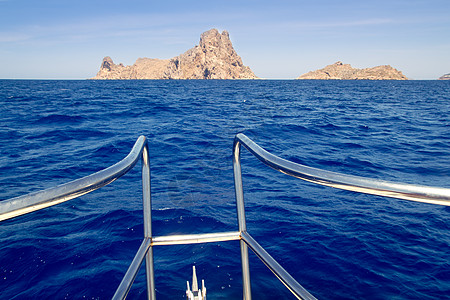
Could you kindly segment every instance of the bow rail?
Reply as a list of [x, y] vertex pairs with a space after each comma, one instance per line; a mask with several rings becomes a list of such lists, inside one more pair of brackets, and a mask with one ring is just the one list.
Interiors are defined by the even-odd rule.
[[54, 187], [44, 190], [13, 198], [8, 200], [0, 201], [0, 221], [8, 219], [45, 208], [51, 206], [73, 199], [98, 189], [114, 181], [125, 174], [134, 167], [139, 160], [144, 150], [147, 146], [147, 142], [145, 136], [139, 137], [129, 154], [121, 161], [105, 169], [98, 172], [76, 180]]
[[381, 196], [434, 204], [450, 206], [450, 188], [445, 188], [424, 186], [400, 183], [350, 175], [328, 171], [306, 166], [283, 159], [268, 152], [243, 134], [236, 134], [235, 143], [243, 144], [252, 154], [266, 165], [282, 173], [311, 182], [340, 189]]
[[5, 220], [61, 203], [73, 199], [100, 188], [114, 181], [124, 175], [142, 159], [142, 176], [144, 231], [144, 238], [134, 258], [115, 293], [112, 299], [125, 299], [144, 260], [146, 261], [147, 295], [149, 299], [155, 299], [154, 271], [153, 266], [153, 246], [164, 245], [187, 244], [240, 240], [241, 254], [241, 263], [243, 282], [243, 299], [251, 300], [251, 293], [248, 254], [248, 248], [252, 249], [255, 253], [288, 289], [299, 299], [317, 299], [303, 287], [273, 258], [258, 243], [247, 231], [246, 225], [240, 157], [241, 144], [266, 165], [285, 174], [311, 182], [340, 189], [420, 202], [443, 205], [450, 205], [450, 189], [412, 185], [372, 179], [327, 171], [309, 167], [285, 160], [266, 151], [242, 133], [235, 136], [233, 148], [233, 166], [239, 231], [230, 232], [182, 235], [152, 236], [150, 177], [150, 167], [147, 140], [144, 136], [140, 136], [130, 152], [124, 159], [112, 166], [96, 173], [53, 188], [6, 200], [0, 202], [0, 221]]

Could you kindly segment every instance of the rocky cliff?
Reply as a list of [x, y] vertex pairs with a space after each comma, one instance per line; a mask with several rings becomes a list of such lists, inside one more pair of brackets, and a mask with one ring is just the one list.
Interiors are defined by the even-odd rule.
[[361, 80], [407, 80], [408, 78], [402, 74], [403, 73], [388, 65], [378, 66], [375, 67], [362, 69], [352, 68], [350, 64], [344, 64], [340, 61], [330, 65], [326, 66], [325, 68], [314, 71], [309, 72], [298, 77], [297, 79], [324, 79]]
[[448, 74], [446, 74], [438, 78], [438, 80], [450, 80], [450, 73]]
[[215, 28], [201, 34], [199, 45], [174, 58], [165, 60], [145, 58], [140, 58], [131, 66], [125, 66], [121, 64], [116, 65], [110, 57], [105, 57], [96, 76], [91, 79], [253, 79], [257, 78], [249, 67], [245, 66], [233, 47], [227, 31], [219, 33]]

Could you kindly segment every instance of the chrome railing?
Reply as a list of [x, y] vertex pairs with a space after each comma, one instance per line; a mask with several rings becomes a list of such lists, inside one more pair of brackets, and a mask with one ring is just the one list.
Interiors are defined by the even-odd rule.
[[378, 180], [332, 172], [306, 166], [283, 159], [268, 152], [254, 142], [243, 134], [237, 134], [234, 141], [233, 152], [233, 162], [236, 197], [239, 223], [239, 230], [241, 233], [241, 252], [244, 292], [244, 299], [250, 299], [250, 280], [248, 266], [248, 252], [247, 247], [248, 245], [289, 290], [299, 299], [316, 299], [307, 291], [294, 279], [250, 236], [246, 230], [244, 201], [243, 194], [240, 155], [241, 144], [257, 158], [266, 165], [282, 173], [314, 183], [331, 187], [363, 193], [421, 202], [435, 204], [450, 206], [450, 189], [414, 185]]
[[73, 199], [98, 189], [116, 180], [128, 172], [142, 159], [142, 178], [143, 200], [144, 224], [144, 240], [129, 269], [136, 270], [135, 274], [131, 274], [127, 273], [122, 282], [130, 282], [124, 291], [124, 284], [120, 285], [116, 292], [117, 298], [125, 298], [144, 258], [146, 258], [147, 290], [149, 299], [155, 299], [153, 264], [153, 259], [152, 250], [150, 246], [151, 240], [151, 208], [150, 185], [150, 170], [147, 140], [144, 136], [140, 136], [130, 152], [123, 160], [105, 169], [93, 174], [55, 187], [14, 198], [8, 200], [0, 201], [0, 221], [5, 220], [29, 213], [51, 206]]
[[245, 208], [244, 204], [240, 158], [240, 152], [241, 144], [265, 164], [283, 173], [312, 182], [337, 188], [383, 196], [444, 205], [450, 205], [450, 189], [428, 187], [402, 184], [341, 174], [308, 167], [282, 159], [266, 151], [243, 134], [238, 134], [235, 139], [233, 149], [233, 164], [239, 231], [228, 232], [184, 235], [152, 236], [150, 180], [150, 171], [147, 140], [142, 136], [137, 140], [130, 153], [123, 160], [112, 166], [96, 173], [68, 183], [53, 188], [4, 201], [0, 201], [0, 221], [38, 210], [70, 200], [95, 190], [110, 183], [125, 174], [135, 166], [139, 159], [142, 159], [142, 178], [144, 222], [144, 238], [133, 260], [112, 299], [125, 299], [144, 260], [146, 260], [147, 294], [149, 299], [155, 299], [153, 256], [152, 246], [162, 245], [187, 244], [240, 240], [243, 284], [243, 299], [251, 299], [251, 293], [248, 254], [248, 246], [252, 250], [293, 294], [300, 299], [316, 299], [305, 289], [266, 252], [246, 230]]
[[400, 183], [386, 181], [332, 172], [306, 166], [289, 161], [269, 153], [243, 134], [237, 134], [235, 140], [235, 144], [242, 144], [256, 157], [266, 165], [282, 173], [311, 182], [318, 184], [351, 191], [401, 199], [450, 206], [450, 188], [431, 187]]
[[[121, 161], [110, 167], [90, 175], [67, 183], [62, 185], [7, 200], [0, 201], [0, 221], [8, 219], [45, 208], [51, 206], [73, 199], [98, 189], [112, 182], [125, 174], [134, 167], [139, 160], [141, 155], [147, 157], [147, 143], [145, 137], [141, 136], [136, 142], [129, 154]], [[145, 154], [143, 152], [145, 148]]]

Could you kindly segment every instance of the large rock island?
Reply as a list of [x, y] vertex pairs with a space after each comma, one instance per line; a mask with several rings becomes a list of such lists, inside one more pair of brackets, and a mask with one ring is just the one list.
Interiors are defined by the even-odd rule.
[[257, 78], [250, 68], [244, 65], [241, 58], [235, 51], [229, 38], [229, 34], [226, 30], [220, 33], [215, 28], [201, 34], [200, 44], [180, 55], [173, 58], [164, 60], [160, 59], [140, 58], [131, 66], [125, 66], [122, 64], [115, 64], [110, 57], [105, 57], [101, 65], [100, 70], [93, 79], [255, 79]]
[[402, 74], [403, 73], [388, 65], [378, 66], [375, 67], [362, 69], [352, 68], [350, 64], [344, 64], [340, 61], [321, 69], [317, 70], [306, 73], [298, 77], [297, 79], [319, 79], [324, 80], [328, 79], [347, 80], [407, 80], [408, 78]]

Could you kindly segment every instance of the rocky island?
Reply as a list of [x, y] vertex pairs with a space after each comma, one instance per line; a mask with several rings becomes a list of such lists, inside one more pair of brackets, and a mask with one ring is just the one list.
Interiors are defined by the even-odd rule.
[[325, 68], [314, 71], [309, 72], [302, 75], [296, 79], [318, 79], [325, 80], [329, 79], [344, 80], [407, 80], [408, 78], [402, 74], [402, 72], [388, 65], [378, 66], [370, 68], [360, 69], [354, 68], [349, 64], [344, 64], [339, 61], [331, 65], [326, 66]]
[[244, 65], [241, 58], [234, 49], [231, 42], [227, 30], [220, 33], [216, 29], [212, 29], [201, 34], [200, 40], [199, 44], [180, 55], [170, 59], [139, 58], [132, 66], [125, 66], [122, 64], [115, 64], [110, 57], [105, 57], [101, 63], [100, 70], [93, 79], [255, 79], [257, 78], [248, 66]]
[[450, 73], [448, 74], [446, 74], [438, 78], [438, 80], [450, 80]]

